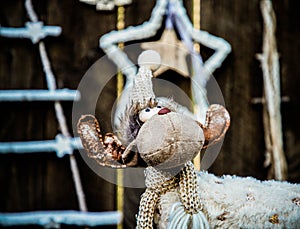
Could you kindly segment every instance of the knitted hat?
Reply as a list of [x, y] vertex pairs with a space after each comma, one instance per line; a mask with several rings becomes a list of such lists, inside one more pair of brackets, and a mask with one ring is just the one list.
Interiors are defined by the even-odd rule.
[[131, 107], [133, 104], [133, 106], [137, 105], [141, 109], [143, 109], [147, 107], [149, 102], [150, 101], [155, 99], [155, 95], [153, 91], [152, 79], [153, 75], [152, 76], [152, 71], [154, 71], [160, 66], [161, 60], [160, 56], [156, 51], [150, 50], [148, 50], [141, 53], [138, 58], [139, 71], [138, 72], [134, 79], [133, 86], [130, 95], [130, 99]]

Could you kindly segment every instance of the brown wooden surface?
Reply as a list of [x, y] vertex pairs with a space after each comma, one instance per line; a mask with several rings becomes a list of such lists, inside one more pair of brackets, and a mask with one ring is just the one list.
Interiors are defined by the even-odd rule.
[[[266, 179], [267, 169], [263, 167], [264, 157], [264, 146], [262, 118], [262, 105], [251, 105], [251, 98], [262, 96], [262, 73], [255, 55], [262, 51], [262, 20], [259, 7], [259, 0], [244, 1], [236, 0], [202, 0], [201, 13], [201, 28], [213, 34], [225, 38], [232, 46], [232, 52], [227, 58], [220, 69], [216, 71], [214, 75], [223, 93], [226, 105], [231, 115], [232, 123], [223, 145], [221, 153], [209, 171], [218, 174], [234, 174], [244, 176], [253, 176], [260, 179]], [[40, 19], [48, 25], [59, 25], [64, 29], [61, 37], [45, 39], [46, 47], [60, 88], [65, 87], [76, 89], [82, 77], [92, 64], [104, 54], [98, 46], [99, 37], [116, 28], [116, 11], [108, 12], [96, 12], [95, 7], [73, 0], [57, 1], [40, 1], [34, 0], [33, 4]], [[60, 159], [53, 153], [43, 153], [39, 154], [15, 155], [0, 155], [0, 212], [18, 211], [78, 209], [68, 157]], [[282, 104], [284, 143], [289, 169], [289, 181], [300, 182], [300, 108], [300, 98], [299, 94], [300, 74], [299, 55], [300, 45], [300, 4], [297, 0], [273, 1], [277, 19], [277, 40], [280, 59], [282, 82], [282, 95], [289, 96], [290, 102]], [[29, 102], [27, 103], [1, 103], [0, 141], [15, 141], [53, 139], [58, 132], [57, 123], [53, 109], [53, 103]], [[38, 47], [26, 39], [9, 39], [0, 37], [0, 89], [27, 89], [47, 88], [38, 52]], [[80, 155], [76, 154], [89, 211], [115, 210], [115, 186], [99, 177], [85, 164]], [[2, 26], [21, 27], [28, 20], [22, 1], [0, 1], [0, 22]], [[155, 1], [134, 0], [132, 5], [126, 6], [126, 25], [138, 25], [149, 18]], [[110, 114], [106, 108], [112, 106], [116, 95], [115, 83], [113, 79], [106, 87], [104, 92], [105, 101], [100, 101], [97, 107], [97, 115], [104, 126], [102, 131], [110, 131]], [[125, 228], [132, 228], [135, 221], [139, 197], [142, 191], [128, 188], [125, 192]], [[63, 105], [71, 129], [72, 103], [66, 101]], [[192, 12], [192, 0], [183, 1], [190, 16]], [[186, 89], [188, 81], [184, 79], [176, 81]], [[207, 57], [211, 51], [201, 46], [203, 56]], [[165, 79], [173, 76], [171, 71], [161, 76]]]

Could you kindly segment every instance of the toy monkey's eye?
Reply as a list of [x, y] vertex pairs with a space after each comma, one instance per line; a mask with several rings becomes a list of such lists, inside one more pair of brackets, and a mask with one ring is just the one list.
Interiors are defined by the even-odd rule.
[[139, 119], [143, 122], [145, 122], [150, 119], [153, 115], [157, 114], [160, 109], [156, 108], [157, 107], [151, 108], [148, 107], [140, 111], [139, 115]]
[[157, 107], [158, 108], [162, 108], [159, 104]]

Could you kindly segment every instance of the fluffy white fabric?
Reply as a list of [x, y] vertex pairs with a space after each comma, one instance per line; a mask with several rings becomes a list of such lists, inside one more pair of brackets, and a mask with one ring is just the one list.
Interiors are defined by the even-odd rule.
[[[207, 218], [211, 228], [300, 228], [300, 184], [292, 184], [287, 182], [269, 181], [260, 181], [250, 177], [245, 178], [233, 176], [228, 176], [218, 177], [212, 174], [205, 172], [198, 172], [199, 193], [203, 206], [203, 212]], [[174, 192], [169, 192], [162, 196], [159, 203], [159, 212], [157, 222], [159, 228], [167, 228], [168, 224], [169, 216], [172, 206], [180, 201], [177, 190], [172, 191]]]

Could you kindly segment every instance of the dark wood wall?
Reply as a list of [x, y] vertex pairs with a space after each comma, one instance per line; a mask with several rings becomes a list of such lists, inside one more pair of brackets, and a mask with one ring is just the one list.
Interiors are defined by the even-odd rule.
[[[218, 174], [234, 174], [242, 176], [253, 176], [260, 179], [267, 179], [267, 169], [263, 167], [264, 157], [264, 138], [262, 120], [262, 106], [251, 104], [252, 97], [261, 97], [263, 88], [260, 64], [255, 55], [262, 52], [262, 19], [259, 6], [259, 0], [244, 1], [236, 0], [202, 0], [201, 13], [201, 28], [213, 34], [225, 38], [232, 46], [232, 51], [221, 67], [214, 75], [223, 93], [226, 105], [231, 115], [232, 123], [224, 142], [221, 152], [209, 171]], [[33, 0], [33, 4], [40, 19], [48, 25], [60, 25], [63, 30], [61, 37], [47, 37], [45, 42], [53, 70], [57, 78], [58, 87], [64, 87], [76, 89], [83, 75], [95, 61], [105, 54], [98, 46], [99, 37], [116, 28], [116, 11], [108, 12], [97, 12], [94, 7], [75, 0], [65, 0], [41, 1]], [[0, 155], [0, 212], [44, 210], [78, 209], [68, 157], [60, 159], [53, 153], [19, 155], [13, 154]], [[288, 179], [293, 182], [300, 182], [300, 108], [300, 97], [299, 93], [300, 77], [299, 53], [300, 47], [300, 17], [299, 13], [300, 3], [296, 0], [273, 0], [277, 20], [277, 40], [280, 57], [282, 95], [290, 97], [290, 101], [282, 104], [284, 146], [289, 168]], [[0, 141], [17, 141], [51, 139], [59, 132], [52, 102], [1, 103]], [[38, 46], [25, 39], [9, 39], [0, 37], [0, 89], [34, 89], [47, 88], [38, 51]], [[75, 152], [79, 167], [89, 211], [115, 210], [115, 186], [97, 176], [85, 163], [78, 152]], [[0, 1], [0, 25], [7, 27], [21, 27], [28, 20], [23, 1], [12, 0], [10, 1]], [[126, 26], [139, 24], [149, 18], [155, 1], [134, 0], [132, 4], [126, 7]], [[97, 108], [97, 116], [101, 118], [101, 123], [110, 123], [110, 112], [107, 112], [107, 106], [111, 107], [116, 97], [116, 80], [111, 80], [104, 91], [105, 103], [100, 102]], [[142, 190], [126, 189], [125, 208], [125, 228], [131, 228], [134, 223], [134, 215], [137, 211], [138, 198]], [[71, 130], [72, 103], [64, 101], [63, 106]], [[192, 1], [188, 0], [184, 2], [190, 17], [192, 12]], [[202, 52], [204, 56], [212, 52], [203, 47]], [[104, 131], [111, 131], [110, 126], [104, 124]]]

